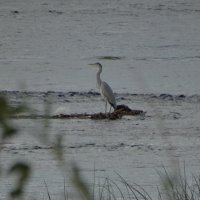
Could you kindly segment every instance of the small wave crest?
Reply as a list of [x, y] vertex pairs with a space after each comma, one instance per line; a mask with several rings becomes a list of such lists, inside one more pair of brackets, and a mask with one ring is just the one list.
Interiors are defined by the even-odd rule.
[[[77, 100], [75, 99], [86, 98], [92, 98], [100, 96], [100, 93], [99, 93], [92, 90], [90, 91], [73, 91], [65, 92], [49, 91], [45, 92], [29, 91], [0, 91], [0, 95], [2, 96], [6, 96], [9, 100], [14, 101], [20, 101], [24, 99], [36, 100], [44, 102], [48, 100], [49, 99], [51, 103], [56, 102], [61, 102], [65, 103], [66, 102], [70, 102], [73, 98], [73, 102]], [[133, 98], [152, 99], [164, 100], [164, 101], [168, 100], [169, 101], [185, 101], [194, 103], [199, 102], [200, 102], [200, 95], [198, 94], [191, 95], [179, 94], [169, 94], [165, 93], [159, 94], [146, 94], [126, 93], [115, 93], [117, 99], [125, 100], [126, 98], [128, 99]], [[57, 111], [62, 109], [63, 111], [63, 107], [59, 107]]]

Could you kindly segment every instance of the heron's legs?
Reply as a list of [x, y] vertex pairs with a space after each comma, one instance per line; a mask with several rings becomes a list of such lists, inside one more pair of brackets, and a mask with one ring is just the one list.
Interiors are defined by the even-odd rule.
[[110, 107], [109, 113], [111, 113], [111, 104]]
[[107, 101], [105, 101], [105, 115], [107, 111]]

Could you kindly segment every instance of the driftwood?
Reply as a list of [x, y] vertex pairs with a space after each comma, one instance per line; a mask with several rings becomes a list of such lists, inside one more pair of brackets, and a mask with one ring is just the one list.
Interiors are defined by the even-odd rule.
[[121, 116], [128, 115], [134, 116], [138, 115], [143, 116], [145, 115], [145, 112], [141, 110], [133, 110], [128, 107], [129, 106], [123, 105], [118, 105], [114, 112], [110, 113], [101, 113], [89, 114], [85, 113], [81, 114], [61, 114], [52, 116], [53, 119], [70, 119], [74, 118], [83, 119], [92, 119], [96, 120], [107, 119], [113, 120], [120, 119], [123, 117]]

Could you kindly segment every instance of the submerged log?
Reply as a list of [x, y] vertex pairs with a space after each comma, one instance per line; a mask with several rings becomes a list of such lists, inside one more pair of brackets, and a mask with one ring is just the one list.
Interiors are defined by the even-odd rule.
[[52, 116], [53, 119], [71, 119], [75, 118], [80, 119], [92, 119], [97, 120], [108, 119], [113, 120], [120, 119], [124, 116], [126, 115], [137, 116], [137, 115], [144, 116], [145, 114], [145, 112], [141, 110], [133, 110], [128, 107], [129, 106], [123, 105], [118, 105], [114, 112], [110, 113], [98, 113], [90, 114], [86, 113], [80, 114], [61, 114]]

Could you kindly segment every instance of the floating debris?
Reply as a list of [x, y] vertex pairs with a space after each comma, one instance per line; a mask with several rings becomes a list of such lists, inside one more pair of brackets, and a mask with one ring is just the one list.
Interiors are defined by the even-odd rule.
[[65, 114], [59, 114], [51, 116], [52, 115], [23, 115], [23, 114], [12, 116], [12, 118], [19, 119], [87, 119], [100, 120], [104, 119], [115, 120], [120, 119], [124, 116], [128, 116], [126, 115], [133, 116], [144, 116], [146, 112], [145, 112], [141, 110], [133, 110], [128, 107], [129, 106], [123, 105], [118, 105], [114, 112], [110, 113], [96, 113], [92, 114], [84, 113], [77, 114], [79, 113]]
[[123, 105], [117, 105], [117, 107], [115, 111], [113, 112], [119, 113], [123, 115], [145, 115], [143, 114], [147, 113], [142, 110], [133, 110], [128, 107], [129, 106]]
[[102, 60], [120, 60], [125, 58], [126, 57], [118, 56], [98, 56], [97, 59]]
[[11, 14], [19, 14], [19, 11], [18, 10], [15, 10], [11, 11]]
[[123, 105], [118, 105], [114, 112], [110, 113], [101, 113], [89, 114], [85, 113], [81, 114], [61, 114], [52, 116], [53, 119], [70, 119], [74, 118], [83, 119], [90, 119], [99, 120], [106, 119], [113, 120], [120, 119], [124, 116], [126, 115], [137, 116], [135, 115], [140, 115], [144, 116], [145, 114], [145, 112], [141, 110], [133, 110], [128, 107], [129, 106]]
[[47, 12], [54, 14], [60, 15], [64, 13], [62, 11], [54, 10], [50, 10]]

